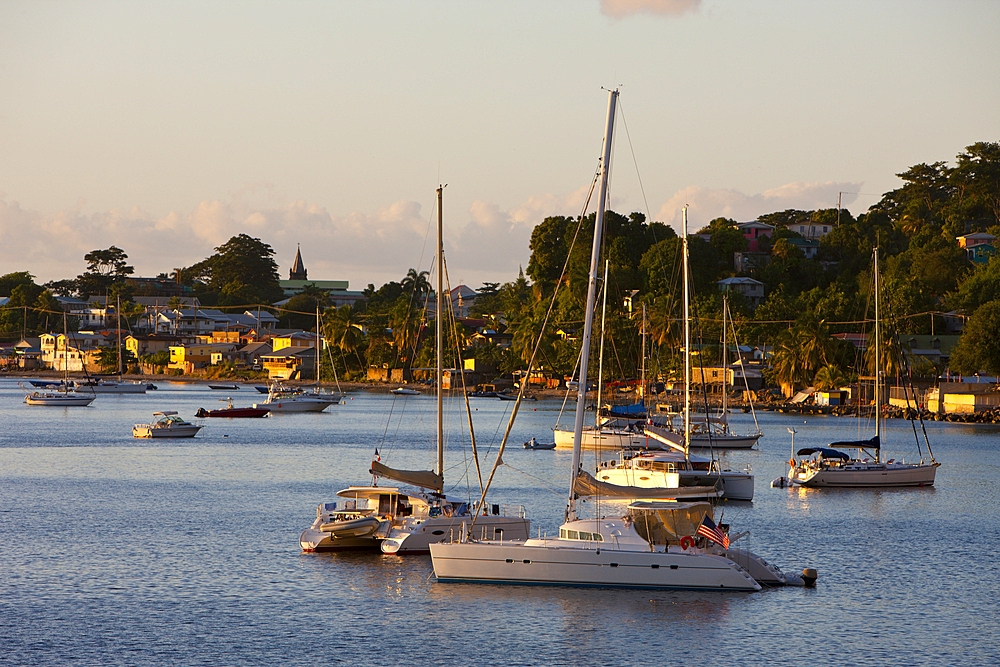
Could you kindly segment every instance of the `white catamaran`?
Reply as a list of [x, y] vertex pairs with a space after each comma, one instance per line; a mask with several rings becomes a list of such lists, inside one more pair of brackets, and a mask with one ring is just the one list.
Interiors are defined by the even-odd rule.
[[[714, 543], [715, 539], [728, 545], [729, 539], [714, 526], [709, 503], [683, 503], [645, 500], [631, 503], [622, 517], [582, 519], [577, 516], [577, 498], [596, 492], [588, 483], [592, 478], [581, 470], [581, 437], [584, 421], [587, 365], [593, 321], [598, 262], [605, 211], [617, 90], [610, 91], [590, 272], [590, 278], [582, 342], [583, 350], [575, 418], [575, 436], [566, 513], [558, 537], [541, 537], [520, 541], [478, 541], [475, 527], [458, 540], [429, 545], [435, 575], [439, 581], [724, 590], [758, 591], [763, 583], [787, 585], [795, 580], [748, 551], [729, 549]], [[710, 543], [705, 530], [716, 536]]]

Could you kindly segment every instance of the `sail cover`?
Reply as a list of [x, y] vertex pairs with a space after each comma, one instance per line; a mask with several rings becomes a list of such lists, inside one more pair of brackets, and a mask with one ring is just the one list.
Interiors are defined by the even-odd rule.
[[834, 448], [876, 449], [874, 450], [880, 449], [880, 440], [879, 436], [875, 436], [869, 440], [853, 441], [843, 441], [830, 443], [828, 446]]
[[656, 488], [640, 487], [612, 484], [600, 481], [588, 473], [581, 470], [578, 474], [574, 487], [575, 493], [580, 496], [600, 496], [608, 498], [649, 499], [680, 498], [693, 498], [718, 497], [721, 493], [716, 486], [686, 486], [671, 488], [662, 487]]
[[712, 509], [710, 503], [659, 503], [646, 501], [634, 503], [629, 506], [629, 514], [637, 531], [641, 536], [652, 544], [676, 543], [683, 536], [695, 536], [705, 516], [712, 517]]
[[405, 484], [409, 484], [436, 491], [441, 492], [443, 488], [443, 478], [432, 471], [425, 470], [421, 471], [397, 470], [384, 465], [377, 461], [372, 460], [370, 473], [377, 476], [394, 480]]

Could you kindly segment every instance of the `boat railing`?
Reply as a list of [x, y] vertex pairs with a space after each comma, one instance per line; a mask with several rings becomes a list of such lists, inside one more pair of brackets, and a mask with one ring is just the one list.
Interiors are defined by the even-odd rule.
[[483, 506], [482, 516], [512, 516], [522, 518], [526, 518], [526, 508], [522, 505], [491, 504], [488, 503]]

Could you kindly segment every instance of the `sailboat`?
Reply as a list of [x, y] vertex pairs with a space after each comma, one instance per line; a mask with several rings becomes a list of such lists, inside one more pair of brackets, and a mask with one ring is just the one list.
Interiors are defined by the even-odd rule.
[[[644, 434], [642, 427], [633, 417], [626, 415], [605, 416], [599, 408], [595, 414], [596, 424], [584, 426], [581, 436], [577, 439], [575, 429], [555, 427], [553, 431], [554, 441], [557, 448], [572, 448], [577, 441], [581, 442], [581, 447], [585, 449], [606, 450], [616, 450], [658, 447], [655, 441], [651, 442]], [[600, 359], [598, 376], [596, 405], [600, 408], [603, 377], [603, 346], [604, 338], [603, 333], [601, 337]], [[602, 310], [602, 331], [608, 291], [604, 288]], [[581, 380], [574, 386], [587, 385], [581, 365]], [[606, 287], [609, 262], [605, 263], [604, 283]], [[645, 329], [643, 329], [643, 365], [645, 362]], [[645, 374], [643, 366], [643, 385]]]
[[35, 391], [26, 395], [25, 401], [28, 405], [43, 406], [58, 406], [81, 407], [88, 406], [97, 398], [92, 392], [88, 395], [71, 390], [68, 374], [68, 330], [66, 313], [64, 311], [64, 346], [63, 355], [64, 377], [61, 387], [58, 391]]
[[[577, 498], [591, 493], [586, 484], [588, 475], [580, 470], [582, 434], [585, 414], [585, 382], [594, 311], [597, 270], [605, 211], [614, 116], [618, 90], [610, 91], [602, 161], [600, 187], [592, 251], [578, 395], [575, 416], [575, 435], [567, 507], [558, 537], [541, 537], [520, 541], [481, 541], [472, 530], [454, 541], [429, 545], [435, 576], [441, 582], [470, 582], [755, 591], [763, 586], [750, 572], [759, 572], [762, 582], [792, 583], [785, 575], [748, 551], [740, 550], [740, 559], [726, 555], [735, 552], [702, 536], [714, 527], [711, 504], [644, 500], [630, 503], [623, 517], [580, 519], [577, 514]], [[728, 546], [729, 539], [719, 532], [714, 537]]]
[[347, 507], [338, 510], [334, 503], [319, 505], [313, 525], [300, 534], [300, 546], [307, 551], [379, 548], [386, 554], [427, 554], [431, 544], [468, 529], [475, 519], [475, 533], [489, 539], [527, 539], [530, 524], [523, 506], [473, 504], [444, 494], [443, 371], [444, 358], [443, 313], [444, 289], [443, 280], [442, 207], [443, 187], [437, 189], [438, 215], [437, 257], [438, 277], [436, 307], [436, 336], [437, 352], [436, 375], [437, 405], [436, 438], [436, 470], [404, 470], [391, 468], [381, 463], [377, 455], [372, 461], [370, 471], [374, 477], [389, 479], [418, 489], [408, 492], [396, 487], [350, 487], [337, 494], [349, 499]]
[[717, 460], [691, 456], [690, 449], [695, 446], [693, 429], [691, 423], [691, 355], [686, 352], [690, 349], [690, 320], [689, 313], [690, 291], [688, 280], [688, 242], [686, 208], [682, 215], [683, 278], [684, 300], [685, 388], [684, 427], [680, 435], [648, 424], [645, 428], [646, 436], [667, 446], [667, 450], [662, 452], [621, 453], [618, 459], [602, 462], [597, 471], [597, 479], [623, 489], [618, 495], [625, 495], [625, 489], [658, 489], [664, 498], [693, 497], [688, 487], [710, 487], [715, 493], [697, 497], [719, 497], [729, 500], [752, 501], [754, 490], [754, 477], [750, 469], [740, 470], [722, 469]]
[[144, 394], [149, 387], [148, 383], [143, 383], [130, 381], [126, 382], [123, 378], [123, 373], [120, 310], [121, 305], [119, 295], [116, 310], [117, 348], [118, 365], [117, 374], [117, 382], [103, 379], [93, 380], [85, 383], [94, 393]]
[[[921, 457], [918, 463], [892, 460], [885, 461], [882, 451], [882, 433], [883, 371], [881, 367], [881, 343], [879, 253], [877, 247], [874, 252], [875, 307], [875, 389], [874, 393], [875, 411], [875, 435], [869, 440], [833, 442], [827, 447], [809, 447], [798, 450], [795, 455], [813, 458], [797, 461], [792, 458], [788, 479], [792, 484], [807, 487], [888, 487], [933, 486], [935, 479], [936, 471], [940, 464], [935, 460], [925, 430], [924, 437], [929, 457]], [[855, 450], [856, 456], [849, 456], [843, 449]]]

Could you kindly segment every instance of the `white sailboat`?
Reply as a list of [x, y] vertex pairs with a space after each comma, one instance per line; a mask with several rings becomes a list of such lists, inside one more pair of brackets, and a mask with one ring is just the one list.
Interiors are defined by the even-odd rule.
[[[929, 486], [934, 484], [937, 468], [941, 465], [934, 458], [924, 433], [929, 457], [921, 457], [918, 463], [892, 460], [884, 461], [882, 451], [882, 400], [883, 371], [881, 367], [881, 357], [880, 280], [878, 262], [878, 247], [874, 252], [875, 305], [875, 389], [874, 393], [875, 409], [875, 436], [868, 440], [835, 442], [824, 448], [804, 448], [797, 451], [795, 455], [813, 458], [798, 460], [792, 459], [787, 479], [793, 484], [806, 487], [822, 488], [839, 487], [859, 487], [866, 488]], [[852, 457], [840, 449], [851, 449], [857, 453]]]
[[686, 208], [682, 215], [685, 369], [685, 402], [683, 431], [679, 434], [650, 425], [645, 428], [646, 436], [667, 446], [670, 451], [658, 452], [644, 452], [633, 455], [620, 454], [618, 459], [602, 462], [597, 471], [599, 480], [624, 488], [643, 489], [660, 489], [663, 498], [693, 497], [686, 492], [687, 487], [706, 487], [714, 489], [715, 494], [695, 497], [721, 497], [728, 500], [752, 501], [754, 490], [754, 477], [749, 468], [742, 470], [723, 469], [716, 460], [691, 457], [690, 449], [695, 446], [691, 421], [691, 368], [690, 341], [690, 295], [688, 279], [688, 246]]
[[489, 539], [524, 539], [528, 537], [529, 523], [522, 506], [518, 506], [508, 513], [508, 508], [495, 505], [489, 507], [480, 503], [471, 507], [468, 503], [446, 497], [443, 492], [444, 475], [443, 390], [444, 339], [443, 332], [444, 271], [443, 262], [443, 216], [442, 209], [443, 187], [437, 189], [438, 218], [437, 233], [437, 273], [436, 332], [437, 360], [436, 373], [437, 413], [437, 468], [435, 472], [394, 470], [373, 459], [371, 471], [374, 475], [418, 485], [427, 491], [419, 496], [424, 502], [414, 504], [409, 515], [396, 518], [389, 533], [380, 545], [383, 552], [404, 554], [427, 553], [430, 545], [468, 528], [475, 519], [477, 533]]
[[102, 379], [95, 380], [85, 383], [94, 393], [138, 394], [145, 394], [149, 383], [123, 380], [123, 373], [120, 312], [120, 295], [117, 302], [116, 315], [117, 349], [118, 364], [117, 381]]
[[[713, 546], [697, 533], [712, 520], [710, 504], [645, 501], [632, 502], [626, 515], [615, 518], [580, 519], [577, 515], [577, 497], [587, 495], [587, 476], [580, 469], [586, 386], [581, 379], [575, 415], [575, 436], [566, 515], [557, 538], [540, 537], [521, 541], [478, 541], [474, 535], [463, 535], [461, 540], [429, 545], [434, 571], [439, 581], [726, 590], [756, 591], [762, 586], [749, 572], [749, 567], [764, 571], [764, 560], [746, 551], [739, 551], [746, 568], [719, 546]], [[593, 320], [596, 279], [606, 201], [615, 107], [618, 91], [610, 91], [601, 170], [601, 181], [593, 243], [583, 340], [580, 378], [585, 380]], [[775, 581], [790, 583], [783, 575], [774, 577]], [[718, 539], [728, 542], [720, 533]]]
[[72, 390], [68, 375], [68, 330], [66, 313], [64, 311], [64, 346], [63, 355], [64, 379], [59, 389], [55, 391], [35, 391], [25, 395], [25, 402], [29, 405], [38, 406], [86, 407], [97, 397], [92, 393], [86, 394]]

